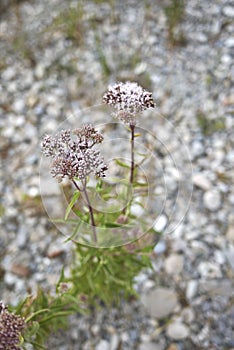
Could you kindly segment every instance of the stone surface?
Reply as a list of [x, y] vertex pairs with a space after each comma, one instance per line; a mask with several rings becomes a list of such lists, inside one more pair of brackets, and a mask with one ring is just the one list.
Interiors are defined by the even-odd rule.
[[177, 305], [178, 302], [176, 293], [173, 290], [165, 288], [157, 288], [144, 295], [143, 295], [141, 299], [147, 311], [151, 316], [159, 319], [167, 316], [171, 314]]
[[177, 340], [184, 339], [188, 337], [189, 333], [189, 329], [185, 324], [178, 322], [172, 322], [167, 328], [167, 333], [170, 338]]
[[[135, 290], [141, 294], [160, 285], [170, 291], [181, 291], [175, 307], [168, 310], [168, 301], [160, 295], [158, 309], [167, 319], [168, 325], [176, 320], [187, 325], [190, 333], [187, 338], [172, 340], [161, 326], [161, 322], [137, 301], [126, 301], [116, 308], [101, 308], [90, 315], [74, 315], [68, 330], [60, 332], [47, 343], [46, 349], [75, 350], [89, 350], [99, 346], [117, 346], [118, 338], [123, 350], [138, 349], [140, 342], [165, 350], [200, 349], [233, 349], [233, 311], [231, 307], [234, 275], [233, 222], [234, 189], [233, 184], [234, 144], [233, 94], [232, 89], [233, 10], [232, 1], [226, 0], [201, 1], [197, 0], [187, 1], [182, 20], [177, 24], [174, 35], [183, 35], [185, 45], [171, 44], [168, 32], [168, 22], [163, 2], [133, 0], [113, 7], [110, 1], [90, 1], [87, 7], [84, 1], [76, 10], [76, 1], [65, 5], [63, 0], [29, 2], [25, 1], [3, 0], [0, 5], [15, 2], [1, 15], [0, 52], [0, 159], [0, 189], [1, 195], [0, 214], [1, 299], [12, 304], [37, 290], [38, 283], [53, 293], [63, 265], [68, 274], [71, 261], [72, 247], [57, 239], [61, 229], [51, 223], [51, 218], [64, 216], [66, 205], [58, 185], [49, 175], [49, 164], [41, 163], [40, 140], [44, 134], [52, 134], [62, 127], [75, 128], [87, 122], [99, 125], [109, 140], [102, 149], [110, 160], [119, 155], [129, 157], [129, 134], [124, 126], [111, 116], [112, 109], [101, 106], [102, 95], [108, 84], [120, 80], [136, 80], [153, 93], [157, 107], [138, 118], [141, 136], [135, 139], [140, 152], [149, 154], [149, 160], [141, 164], [142, 175], [155, 187], [150, 194], [151, 226], [159, 216], [158, 227], [163, 234], [151, 257], [154, 270], [147, 269], [135, 278]], [[174, 255], [183, 256], [180, 273], [172, 273]], [[14, 274], [9, 270], [13, 265], [30, 268], [30, 275], [16, 269]], [[155, 297], [148, 305], [148, 310], [154, 309]], [[39, 194], [39, 179], [45, 180]], [[46, 213], [41, 207], [45, 200]], [[68, 16], [71, 7], [73, 16]], [[73, 27], [74, 33], [68, 32]]]

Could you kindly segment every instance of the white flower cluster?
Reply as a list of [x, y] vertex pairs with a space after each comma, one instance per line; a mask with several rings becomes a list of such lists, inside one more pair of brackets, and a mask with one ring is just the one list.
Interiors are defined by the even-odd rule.
[[126, 124], [136, 124], [136, 116], [141, 112], [149, 108], [156, 107], [152, 97], [152, 93], [147, 91], [140, 86], [134, 82], [124, 82], [126, 83], [119, 82], [114, 85], [109, 87], [107, 92], [103, 95], [103, 102], [107, 104], [112, 105], [117, 111], [116, 116]]
[[[97, 177], [105, 177], [105, 171], [107, 170], [107, 166], [104, 162], [103, 158], [100, 156], [100, 152], [93, 147], [94, 145], [103, 141], [103, 136], [96, 130], [92, 126], [88, 124], [79, 129], [75, 129], [71, 134], [71, 130], [63, 130], [54, 137], [50, 135], [45, 136], [42, 143], [42, 151], [47, 157], [51, 157], [53, 160], [51, 164], [51, 173], [60, 183], [66, 176], [70, 179], [79, 178], [77, 179], [84, 180], [90, 173], [94, 172]], [[76, 136], [76, 139], [72, 140], [72, 134]]]

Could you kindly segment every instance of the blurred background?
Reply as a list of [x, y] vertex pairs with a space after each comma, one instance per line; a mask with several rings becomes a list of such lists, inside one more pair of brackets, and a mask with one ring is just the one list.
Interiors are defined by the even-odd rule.
[[[0, 0], [0, 155], [1, 159], [0, 180], [0, 298], [6, 303], [16, 304], [20, 298], [36, 291], [38, 284], [49, 290], [53, 289], [63, 265], [69, 266], [71, 245], [62, 243], [64, 239], [49, 219], [51, 209], [62, 215], [65, 208], [60, 200], [57, 185], [40, 187], [40, 179], [46, 171], [40, 164], [40, 139], [46, 133], [54, 133], [65, 120], [78, 128], [82, 122], [100, 123], [109, 118], [108, 109], [102, 109], [102, 96], [109, 84], [119, 81], [135, 81], [153, 93], [157, 108], [139, 123], [157, 138], [152, 141], [149, 136], [146, 142], [152, 142], [158, 164], [158, 194], [167, 193], [164, 208], [154, 208], [157, 214], [156, 229], [164, 233], [152, 256], [155, 272], [145, 272], [136, 280], [136, 288], [140, 293], [140, 299], [117, 309], [95, 311], [92, 316], [78, 316], [71, 320], [71, 330], [53, 338], [48, 346], [58, 349], [116, 350], [125, 349], [155, 350], [234, 349], [234, 307], [233, 288], [234, 266], [234, 192], [233, 185], [234, 145], [233, 32], [234, 5], [231, 0], [200, 1], [196, 0], [105, 0], [86, 1], [38, 0], [31, 1]], [[45, 211], [43, 201], [46, 196], [48, 206]]]

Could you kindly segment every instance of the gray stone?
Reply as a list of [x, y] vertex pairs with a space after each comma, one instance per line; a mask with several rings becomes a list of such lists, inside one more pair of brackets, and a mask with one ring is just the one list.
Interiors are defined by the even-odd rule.
[[190, 300], [196, 295], [198, 287], [198, 283], [197, 280], [191, 280], [187, 282], [186, 293], [186, 297], [189, 301]]
[[222, 277], [222, 273], [221, 269], [219, 265], [213, 262], [205, 261], [207, 262], [200, 262], [197, 268], [198, 272], [200, 273], [201, 277], [211, 279], [220, 278]]
[[145, 343], [141, 343], [139, 346], [139, 350], [164, 350], [164, 346], [163, 348], [160, 344], [149, 342], [143, 342]]
[[115, 333], [115, 334], [112, 335], [110, 341], [110, 345], [109, 350], [118, 350], [120, 345], [120, 339], [119, 335]]
[[171, 254], [165, 261], [165, 271], [169, 274], [179, 274], [183, 269], [184, 258], [182, 255], [176, 254]]
[[221, 200], [222, 200], [220, 192], [214, 189], [212, 190], [210, 190], [204, 193], [203, 199], [205, 207], [209, 210], [212, 211], [217, 211], [221, 206]]
[[225, 253], [227, 259], [233, 271], [234, 271], [234, 248], [232, 247], [230, 247]]
[[159, 319], [167, 316], [171, 314], [178, 304], [177, 296], [175, 292], [173, 290], [165, 288], [156, 288], [148, 293], [148, 294], [143, 295], [141, 299], [143, 304], [144, 305], [151, 316]]
[[178, 322], [180, 321], [177, 321], [170, 323], [166, 331], [168, 336], [173, 339], [178, 340], [187, 338], [189, 334], [189, 329], [185, 324]]

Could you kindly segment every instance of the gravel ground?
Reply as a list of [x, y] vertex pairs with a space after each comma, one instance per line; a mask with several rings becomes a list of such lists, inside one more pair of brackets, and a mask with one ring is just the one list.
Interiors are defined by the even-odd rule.
[[[48, 177], [46, 165], [42, 163], [39, 145], [42, 135], [55, 132], [64, 122], [75, 127], [87, 121], [97, 124], [109, 124], [107, 110], [101, 104], [101, 96], [109, 84], [119, 80], [137, 81], [153, 93], [157, 106], [156, 110], [145, 115], [139, 123], [146, 144], [153, 144], [158, 201], [155, 205], [155, 227], [164, 233], [152, 257], [154, 272], [145, 272], [138, 276], [136, 287], [140, 294], [140, 299], [129, 304], [124, 303], [117, 309], [99, 310], [88, 316], [72, 317], [70, 330], [51, 338], [47, 348], [66, 350], [90, 349], [101, 350], [185, 350], [202, 349], [221, 350], [234, 349], [234, 306], [233, 302], [234, 252], [234, 190], [233, 186], [234, 144], [233, 111], [234, 97], [232, 64], [234, 40], [231, 36], [233, 32], [234, 3], [230, 0], [201, 1], [197, 0], [186, 1], [184, 12], [178, 6], [172, 17], [167, 17], [165, 8], [172, 1], [130, 1], [84, 1], [39, 0], [35, 1], [2, 2], [0, 22], [0, 146], [1, 158], [0, 181], [1, 200], [0, 265], [0, 297], [6, 303], [15, 303], [23, 296], [35, 291], [38, 285], [51, 289], [57, 280], [62, 264], [68, 265], [70, 258], [70, 246], [62, 243], [64, 239], [55, 226], [50, 223], [48, 216], [62, 216], [64, 211], [57, 185]], [[127, 139], [124, 133], [107, 125], [109, 129]], [[116, 151], [125, 153], [125, 143], [117, 147]]]

